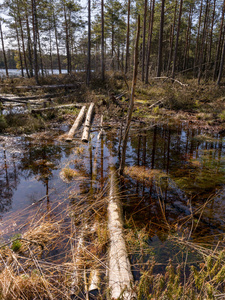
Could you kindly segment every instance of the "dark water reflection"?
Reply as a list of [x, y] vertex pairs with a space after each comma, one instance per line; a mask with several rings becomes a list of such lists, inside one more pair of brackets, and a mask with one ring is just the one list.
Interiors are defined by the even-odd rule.
[[[199, 129], [188, 128], [181, 124], [156, 126], [149, 130], [142, 128], [135, 128], [131, 130], [128, 146], [126, 162], [127, 166], [137, 166], [152, 170], [160, 170], [160, 180], [138, 180], [126, 175], [121, 187], [123, 194], [124, 212], [126, 220], [133, 220], [138, 228], [147, 227], [151, 233], [151, 237], [157, 236], [159, 240], [165, 240], [167, 226], [179, 226], [185, 222], [187, 217], [204, 205], [204, 213], [197, 212], [192, 221], [187, 221], [187, 227], [193, 225], [194, 233], [193, 238], [204, 240], [204, 236], [210, 242], [218, 240], [216, 235], [224, 232], [225, 210], [225, 161], [224, 150], [225, 142], [222, 136], [217, 135], [212, 137], [205, 134]], [[88, 145], [74, 144], [67, 144], [54, 140], [37, 140], [25, 137], [8, 139], [3, 136], [0, 145], [0, 216], [3, 223], [6, 218], [10, 218], [10, 214], [33, 203], [46, 195], [49, 202], [53, 205], [62, 198], [66, 197], [65, 193], [74, 183], [66, 183], [62, 181], [59, 175], [62, 168], [68, 166], [79, 171], [83, 179], [75, 183], [77, 192], [81, 194], [100, 189], [106, 184], [108, 176], [108, 169], [110, 164], [118, 165], [119, 128], [116, 127], [107, 131], [105, 136], [101, 140], [97, 140], [98, 129], [92, 131], [91, 141]], [[161, 234], [164, 229], [165, 234]]]
[[184, 219], [193, 212], [200, 210], [194, 216], [194, 231], [193, 238], [201, 238], [206, 236], [211, 238], [207, 240], [211, 242], [215, 239], [211, 236], [224, 232], [225, 211], [224, 192], [225, 176], [224, 139], [218, 135], [212, 137], [205, 134], [199, 129], [186, 128], [181, 124], [170, 126], [155, 127], [151, 130], [140, 134], [133, 134], [130, 139], [129, 154], [126, 162], [130, 165], [145, 166], [146, 169], [157, 170], [163, 172], [159, 181], [153, 180], [141, 182], [128, 177], [124, 184], [124, 190], [133, 195], [127, 199], [127, 207], [126, 211], [127, 217], [135, 219], [137, 223], [149, 225], [154, 234], [163, 229], [167, 222], [171, 225], [179, 224], [179, 219]]

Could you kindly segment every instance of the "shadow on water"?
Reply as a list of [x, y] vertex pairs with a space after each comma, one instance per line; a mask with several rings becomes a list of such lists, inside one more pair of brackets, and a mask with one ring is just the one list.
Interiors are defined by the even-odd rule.
[[[192, 239], [211, 244], [219, 239], [224, 227], [225, 213], [224, 195], [225, 191], [225, 166], [224, 139], [218, 135], [213, 137], [205, 134], [199, 129], [188, 128], [181, 124], [155, 126], [151, 129], [135, 128], [131, 130], [127, 151], [125, 176], [122, 181], [121, 189], [123, 194], [124, 213], [127, 227], [134, 226], [139, 230], [146, 229], [148, 233], [148, 245], [157, 249], [158, 256], [163, 257], [165, 251], [173, 251], [167, 238], [168, 232], [185, 224], [189, 233], [191, 227], [193, 229]], [[45, 209], [51, 208], [63, 199], [68, 198], [71, 188], [79, 194], [94, 193], [103, 188], [107, 182], [109, 165], [113, 163], [118, 166], [119, 128], [114, 128], [107, 131], [105, 136], [97, 140], [98, 129], [94, 129], [91, 135], [91, 140], [88, 145], [83, 145], [76, 139], [73, 144], [65, 144], [57, 140], [34, 139], [26, 137], [14, 138], [2, 137], [0, 151], [1, 164], [0, 173], [0, 211], [2, 232], [7, 234], [4, 230], [4, 222], [12, 217], [14, 213], [32, 204], [44, 198], [47, 203]], [[76, 181], [69, 182], [63, 182], [60, 176], [60, 171], [66, 167], [73, 168], [79, 176]], [[31, 214], [29, 210], [24, 218]], [[24, 223], [23, 218], [19, 223]], [[194, 217], [190, 218], [194, 212]]]

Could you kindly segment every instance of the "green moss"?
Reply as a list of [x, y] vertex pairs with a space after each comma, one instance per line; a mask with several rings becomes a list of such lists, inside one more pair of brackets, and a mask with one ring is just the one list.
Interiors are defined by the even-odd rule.
[[14, 252], [18, 252], [22, 246], [21, 240], [19, 239], [21, 236], [21, 234], [19, 234], [15, 235], [12, 239], [12, 243], [11, 248]]

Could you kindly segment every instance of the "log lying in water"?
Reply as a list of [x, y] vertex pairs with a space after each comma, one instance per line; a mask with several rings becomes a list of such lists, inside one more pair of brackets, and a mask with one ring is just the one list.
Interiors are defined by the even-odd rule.
[[36, 109], [32, 109], [31, 112], [32, 113], [41, 113], [45, 111], [52, 110], [71, 108], [75, 107], [78, 108], [82, 107], [84, 105], [80, 103], [75, 103], [77, 104], [69, 104], [57, 106], [53, 106], [45, 108]]
[[80, 111], [73, 125], [69, 131], [69, 133], [67, 135], [66, 140], [67, 142], [71, 142], [76, 131], [80, 126], [84, 118], [85, 114], [86, 106], [83, 106]]
[[80, 126], [84, 118], [86, 109], [86, 108], [85, 104], [81, 109], [75, 121], [68, 134], [66, 138], [66, 141], [70, 142], [71, 140], [72, 142], [72, 139], [76, 131]]
[[82, 142], [86, 142], [87, 143], [89, 138], [89, 134], [90, 130], [91, 122], [94, 110], [94, 103], [91, 103], [90, 105], [87, 113], [85, 122], [84, 127], [82, 138]]
[[132, 290], [132, 285], [134, 281], [133, 276], [131, 271], [131, 267], [126, 248], [125, 241], [123, 237], [123, 225], [121, 208], [118, 194], [116, 186], [115, 174], [111, 170], [110, 191], [110, 197], [108, 207], [108, 227], [110, 238], [109, 261], [109, 287], [111, 295], [111, 299], [118, 299], [118, 298], [126, 300], [136, 299], [136, 295]]

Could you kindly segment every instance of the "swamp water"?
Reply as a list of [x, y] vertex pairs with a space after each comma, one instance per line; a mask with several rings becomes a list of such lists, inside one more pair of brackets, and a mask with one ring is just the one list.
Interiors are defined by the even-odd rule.
[[[170, 256], [176, 261], [182, 260], [183, 256], [179, 247], [175, 247], [168, 238], [168, 232], [176, 232], [174, 237], [191, 233], [191, 241], [210, 246], [223, 239], [225, 216], [225, 141], [223, 137], [218, 135], [211, 137], [205, 134], [199, 129], [193, 129], [181, 123], [170, 125], [154, 126], [149, 129], [137, 127], [131, 129], [127, 150], [125, 175], [120, 184], [125, 222], [125, 231], [128, 237], [130, 228], [135, 229], [137, 235], [133, 238], [144, 239], [149, 247], [147, 256], [142, 258], [146, 263], [149, 253], [154, 254], [162, 265], [166, 265]], [[94, 121], [90, 144], [82, 144], [78, 138], [79, 134], [72, 144], [62, 142], [57, 138], [64, 132], [56, 128], [55, 133], [49, 139], [41, 135], [22, 137], [12, 137], [0, 136], [0, 215], [1, 219], [0, 228], [2, 239], [6, 239], [22, 232], [28, 223], [33, 221], [38, 210], [44, 212], [48, 211], [55, 216], [60, 214], [65, 206], [69, 206], [76, 201], [76, 197], [71, 200], [70, 196], [71, 192], [79, 197], [90, 194], [94, 196], [108, 184], [109, 169], [112, 164], [118, 167], [118, 147], [120, 139], [120, 129], [112, 126], [105, 130], [105, 135], [97, 141], [98, 129]], [[61, 169], [70, 168], [77, 172], [77, 176], [72, 180], [62, 180]], [[58, 245], [58, 250], [54, 254], [54, 261], [64, 254], [60, 252], [64, 245]], [[135, 248], [132, 241], [128, 248], [131, 253]], [[135, 269], [137, 261], [135, 254], [132, 260]]]

